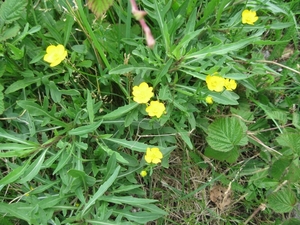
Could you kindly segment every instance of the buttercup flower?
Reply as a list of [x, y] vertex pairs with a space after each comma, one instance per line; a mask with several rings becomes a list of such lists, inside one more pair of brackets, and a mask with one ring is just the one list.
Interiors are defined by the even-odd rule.
[[155, 117], [160, 118], [165, 111], [165, 107], [164, 104], [158, 101], [151, 101], [149, 106], [146, 109], [146, 111], [150, 117], [157, 116]]
[[211, 104], [213, 104], [213, 98], [211, 96], [207, 96], [205, 100], [206, 100], [206, 103]]
[[225, 84], [224, 85], [226, 89], [226, 90], [231, 91], [235, 90], [237, 86], [237, 84], [235, 80], [226, 78], [225, 80]]
[[144, 170], [143, 169], [140, 173], [140, 176], [143, 177], [147, 176], [147, 172]]
[[208, 75], [207, 74], [206, 79], [207, 86], [210, 91], [214, 91], [219, 92], [223, 91], [223, 87], [224, 87], [225, 80], [224, 78], [217, 75]]
[[56, 66], [62, 62], [66, 57], [67, 56], [67, 52], [64, 47], [64, 46], [60, 44], [56, 46], [55, 45], [51, 45], [47, 47], [46, 52], [46, 53], [43, 59], [47, 62], [50, 63], [50, 67], [52, 67]]
[[139, 86], [134, 86], [133, 88], [132, 95], [134, 96], [133, 99], [136, 102], [140, 104], [142, 103], [146, 103], [154, 96], [153, 89], [151, 86], [150, 88], [146, 82], [142, 82]]
[[245, 24], [254, 25], [254, 21], [255, 23], [258, 19], [258, 17], [256, 15], [256, 11], [249, 10], [245, 9], [242, 13], [242, 23]]
[[148, 163], [151, 163], [156, 164], [160, 163], [162, 158], [163, 158], [163, 156], [159, 148], [155, 147], [153, 148], [147, 148], [145, 157], [145, 161]]

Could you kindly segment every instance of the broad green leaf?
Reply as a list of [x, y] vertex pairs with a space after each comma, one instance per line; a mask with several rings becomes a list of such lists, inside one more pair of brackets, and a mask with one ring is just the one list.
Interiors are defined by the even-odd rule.
[[202, 49], [196, 52], [189, 54], [188, 54], [184, 57], [186, 60], [190, 59], [192, 60], [188, 62], [190, 63], [194, 61], [202, 59], [210, 55], [222, 55], [227, 54], [230, 52], [238, 50], [245, 47], [246, 46], [253, 43], [254, 41], [259, 40], [257, 37], [250, 37], [246, 39], [240, 39], [242, 40], [233, 43], [227, 44], [222, 44], [214, 46], [209, 46]]
[[119, 166], [118, 166], [108, 180], [103, 183], [98, 190], [89, 200], [85, 205], [82, 211], [81, 212], [81, 217], [83, 218], [89, 208], [96, 203], [96, 202], [108, 189], [113, 183], [116, 179], [119, 173], [121, 167]]
[[227, 161], [229, 163], [235, 163], [239, 156], [239, 152], [236, 146], [232, 150], [225, 152], [223, 152], [215, 150], [208, 146], [205, 150], [204, 155], [210, 158], [216, 159], [222, 161]]
[[101, 125], [102, 121], [101, 119], [100, 121], [92, 123], [92, 124], [87, 125], [78, 127], [73, 129], [68, 132], [69, 135], [77, 135], [79, 136], [88, 134], [93, 132]]
[[271, 177], [272, 177], [277, 180], [279, 180], [285, 175], [285, 171], [287, 172], [286, 170], [290, 165], [292, 161], [292, 158], [290, 157], [283, 157], [277, 160], [271, 165], [270, 172]]
[[22, 108], [27, 110], [32, 116], [44, 116], [47, 118], [51, 119], [51, 123], [55, 124], [56, 125], [64, 127], [68, 127], [68, 124], [63, 122], [62, 121], [58, 119], [48, 111], [47, 111], [37, 104], [31, 101], [27, 100], [19, 100], [21, 101], [17, 101], [17, 105], [18, 105]]
[[50, 81], [48, 85], [50, 89], [50, 94], [52, 99], [55, 103], [59, 103], [61, 100], [61, 93], [57, 86], [56, 85], [53, 81]]
[[73, 177], [79, 179], [84, 185], [84, 187], [89, 187], [94, 185], [96, 181], [97, 180], [93, 177], [87, 175], [84, 171], [73, 169], [72, 169], [68, 171], [68, 174]]
[[91, 67], [93, 62], [90, 60], [84, 60], [76, 64], [77, 67], [81, 67], [90, 68]]
[[284, 221], [282, 225], [299, 225], [300, 224], [300, 220], [296, 218], [291, 218], [289, 219], [285, 221]]
[[5, 94], [13, 93], [14, 92], [24, 88], [32, 84], [39, 82], [42, 79], [34, 77], [36, 78], [26, 78], [22, 80], [19, 80], [13, 83], [9, 86], [7, 88], [5, 91]]
[[44, 152], [28, 167], [24, 173], [25, 175], [22, 179], [17, 182], [19, 183], [24, 183], [33, 179], [39, 172], [41, 168], [44, 161], [47, 150], [44, 150]]
[[114, 0], [88, 0], [87, 3], [88, 6], [94, 14], [98, 17], [105, 13], [113, 3]]
[[33, 209], [33, 206], [31, 206], [27, 203], [21, 203], [21, 202], [9, 204], [3, 203], [1, 201], [0, 206], [0, 211], [2, 215], [8, 213], [9, 215], [14, 217], [28, 222], [28, 224], [31, 224], [29, 211], [30, 213]]
[[12, 133], [12, 134], [6, 132], [4, 129], [0, 128], [0, 137], [1, 137], [10, 141], [15, 142], [26, 145], [29, 147], [30, 147], [36, 146], [37, 145], [33, 142], [28, 141], [18, 138], [16, 134]]
[[0, 180], [0, 185], [6, 185], [12, 183], [18, 179], [22, 176], [29, 165], [30, 161], [31, 160], [27, 160], [23, 165], [16, 168], [10, 172], [5, 177]]
[[20, 29], [21, 28], [17, 25], [16, 25], [12, 27], [4, 30], [0, 35], [0, 42], [2, 42], [6, 40], [14, 37], [19, 33]]
[[20, 18], [20, 16], [22, 12], [25, 8], [28, 3], [28, 1], [26, 0], [11, 0], [7, 1], [3, 1], [5, 2], [1, 4], [0, 11], [0, 29], [3, 25], [4, 24], [8, 24]]
[[220, 118], [216, 120], [211, 124], [209, 125], [207, 133], [208, 135], [206, 139], [209, 145], [215, 150], [223, 152], [227, 152], [231, 150], [236, 146], [243, 146], [247, 144], [248, 140], [246, 134], [247, 128], [245, 124], [241, 121], [238, 119], [234, 117], [226, 117], [224, 118]]
[[146, 150], [149, 146], [149, 145], [135, 141], [128, 141], [124, 139], [108, 138], [109, 139], [105, 139], [105, 140], [116, 143], [116, 144], [120, 144], [119, 145], [132, 150], [135, 151], [142, 152], [146, 152]]
[[268, 206], [276, 212], [279, 213], [285, 213], [289, 212], [293, 210], [293, 208], [297, 202], [297, 200], [294, 192], [288, 189], [283, 189], [272, 194], [267, 197], [268, 202]]
[[55, 174], [63, 168], [70, 160], [72, 155], [72, 151], [74, 150], [74, 146], [73, 145], [69, 146], [60, 150], [62, 151], [61, 156], [61, 158], [60, 156], [59, 162], [56, 168], [53, 173], [53, 175]]
[[54, 195], [52, 196], [48, 196], [44, 198], [40, 201], [39, 200], [38, 205], [43, 209], [45, 209], [53, 207], [57, 205], [62, 201], [65, 200], [65, 196], [61, 196], [61, 197], [58, 195]]
[[286, 132], [277, 137], [276, 139], [279, 144], [283, 146], [289, 147], [295, 154], [300, 155], [300, 133], [298, 132], [293, 133], [291, 132]]
[[104, 151], [110, 156], [112, 156], [114, 153], [118, 162], [119, 160], [119, 162], [124, 164], [128, 164], [128, 161], [122, 157], [120, 153], [111, 149], [103, 144], [99, 143], [98, 144], [99, 148]]
[[115, 209], [114, 212], [115, 213], [118, 215], [122, 216], [126, 218], [131, 221], [133, 221], [139, 224], [146, 224], [151, 221], [154, 221], [163, 216], [161, 215], [163, 214], [159, 214], [150, 212], [143, 211], [137, 212], [126, 211], [125, 209], [123, 210], [119, 210]]
[[122, 106], [115, 110], [107, 114], [102, 117], [105, 120], [110, 120], [115, 119], [121, 117], [129, 112], [133, 109], [137, 107], [140, 104], [133, 102], [135, 103], [132, 103], [128, 105]]

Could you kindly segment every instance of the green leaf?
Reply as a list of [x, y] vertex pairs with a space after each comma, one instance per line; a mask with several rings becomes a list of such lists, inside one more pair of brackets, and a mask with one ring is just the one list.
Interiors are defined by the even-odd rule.
[[133, 221], [139, 224], [146, 224], [151, 221], [154, 221], [163, 216], [161, 215], [163, 214], [159, 214], [150, 212], [143, 211], [137, 212], [126, 211], [125, 209], [123, 210], [119, 210], [115, 209], [114, 212], [115, 213], [120, 216], [122, 216], [128, 219], [129, 220]]
[[289, 219], [285, 221], [284, 221], [282, 225], [299, 225], [300, 224], [300, 220], [295, 218], [290, 218], [292, 219]]
[[87, 3], [90, 10], [98, 17], [105, 13], [113, 3], [113, 0], [88, 0]]
[[120, 65], [115, 68], [111, 69], [109, 72], [110, 75], [117, 74], [115, 75], [120, 74], [125, 74], [131, 72], [140, 71], [138, 70], [147, 71], [157, 71], [158, 69], [154, 67], [141, 66], [127, 65]]
[[12, 93], [16, 91], [24, 88], [30, 85], [38, 82], [39, 80], [40, 82], [40, 78], [26, 78], [22, 80], [19, 80], [13, 83], [10, 86], [9, 85], [5, 91], [5, 95], [6, 94]]
[[28, 224], [32, 224], [30, 220], [29, 211], [30, 213], [33, 209], [34, 208], [27, 203], [23, 203], [19, 202], [18, 203], [14, 203], [10, 204], [0, 203], [0, 211], [2, 215], [8, 213], [9, 215], [17, 218], [28, 222]]
[[53, 115], [49, 112], [47, 111], [37, 104], [31, 101], [27, 100], [19, 100], [21, 101], [17, 101], [17, 105], [18, 105], [22, 108], [27, 110], [32, 116], [41, 116], [41, 115], [46, 117], [47, 118], [51, 119], [51, 122], [56, 125], [64, 127], [68, 127], [68, 124], [63, 122], [62, 121], [58, 119]]
[[270, 174], [274, 179], [279, 180], [285, 175], [285, 171], [287, 172], [286, 170], [290, 165], [292, 161], [292, 158], [290, 157], [282, 157], [274, 162], [271, 166], [270, 170]]
[[8, 39], [15, 37], [18, 33], [20, 29], [21, 28], [17, 25], [16, 25], [12, 27], [4, 30], [0, 35], [0, 42], [2, 42]]
[[92, 123], [92, 124], [87, 125], [78, 127], [73, 129], [68, 132], [69, 135], [77, 135], [79, 136], [88, 134], [93, 132], [101, 125], [102, 121], [101, 119], [100, 121]]
[[15, 143], [0, 143], [0, 157], [4, 157], [2, 158], [9, 157], [21, 157], [29, 154], [32, 152], [36, 151], [39, 147], [38, 145], [31, 145]]
[[215, 150], [208, 146], [205, 150], [204, 155], [210, 158], [216, 159], [222, 161], [227, 161], [228, 163], [232, 163], [236, 162], [239, 156], [239, 152], [237, 147], [236, 147], [231, 150], [226, 152], [222, 152]]
[[129, 112], [139, 105], [140, 104], [133, 102], [135, 103], [132, 103], [128, 105], [122, 106], [115, 110], [107, 114], [102, 117], [105, 120], [110, 120], [118, 118]]
[[257, 40], [259, 39], [256, 37], [250, 37], [246, 39], [240, 39], [242, 40], [233, 43], [227, 44], [222, 44], [214, 46], [209, 46], [204, 48], [199, 51], [189, 54], [188, 54], [183, 58], [187, 59], [191, 59], [192, 60], [188, 62], [190, 63], [194, 61], [197, 61], [204, 58], [209, 55], [222, 55], [227, 54], [230, 52], [238, 50], [248, 45], [253, 43], [256, 39]]
[[99, 199], [106, 201], [117, 204], [127, 204], [131, 205], [144, 204], [154, 203], [158, 201], [157, 200], [141, 198], [138, 198], [130, 196], [115, 196], [109, 195], [111, 196], [103, 196]]
[[[3, 89], [4, 89], [2, 85], [0, 83], [0, 115], [4, 112], [5, 108], [4, 105], [4, 103], [3, 98], [4, 100]], [[0, 76], [1, 78], [1, 73]]]
[[116, 179], [120, 170], [120, 168], [122, 167], [118, 166], [108, 180], [103, 183], [98, 190], [90, 199], [85, 205], [82, 211], [81, 212], [81, 217], [83, 218], [89, 208], [96, 203], [96, 202], [108, 189], [113, 183]]
[[294, 206], [297, 202], [296, 196], [295, 196], [294, 192], [288, 189], [284, 189], [276, 192], [272, 194], [267, 197], [268, 202], [268, 206], [276, 212], [279, 213], [286, 213], [292, 211]]
[[30, 162], [30, 160], [27, 160], [23, 165], [16, 168], [3, 178], [0, 181], [0, 185], [2, 186], [12, 183], [18, 179], [19, 179], [19, 177], [23, 175], [28, 166]]
[[234, 117], [227, 117], [225, 118], [220, 118], [215, 121], [208, 127], [208, 132], [207, 130], [208, 135], [206, 139], [209, 145], [215, 150], [223, 152], [227, 152], [233, 149], [236, 145], [242, 146], [247, 145], [248, 141], [246, 134], [247, 128], [245, 124], [241, 121], [238, 119]]
[[109, 139], [105, 139], [105, 140], [116, 143], [116, 144], [120, 144], [119, 145], [132, 150], [135, 151], [142, 152], [146, 152], [146, 150], [149, 146], [149, 145], [135, 141], [128, 141], [124, 139], [108, 138]]
[[98, 144], [99, 148], [104, 151], [110, 156], [112, 156], [114, 153], [118, 162], [119, 160], [119, 162], [124, 164], [128, 164], [128, 161], [121, 156], [121, 154], [116, 151], [113, 150], [103, 144], [99, 143]]
[[33, 179], [39, 172], [41, 168], [44, 161], [47, 150], [44, 150], [44, 152], [28, 167], [24, 173], [26, 175], [22, 179], [17, 182], [19, 183], [24, 183]]
[[8, 24], [20, 18], [20, 16], [22, 12], [25, 8], [28, 2], [27, 0], [8, 0], [10, 1], [5, 1], [2, 5], [1, 3], [0, 12], [0, 29], [3, 25], [4, 24]]
[[288, 147], [292, 150], [295, 154], [300, 155], [300, 133], [298, 132], [293, 133], [291, 132], [286, 132], [280, 135], [280, 136], [276, 138], [276, 140], [280, 145]]
[[93, 98], [92, 100], [91, 94], [89, 90], [87, 90], [87, 110], [89, 118], [90, 123], [93, 123], [94, 121], [94, 106], [93, 108], [94, 103]]
[[85, 187], [89, 187], [94, 185], [96, 181], [97, 180], [93, 177], [87, 175], [84, 171], [73, 169], [72, 169], [68, 171], [68, 174], [73, 177], [78, 179], [83, 183]]

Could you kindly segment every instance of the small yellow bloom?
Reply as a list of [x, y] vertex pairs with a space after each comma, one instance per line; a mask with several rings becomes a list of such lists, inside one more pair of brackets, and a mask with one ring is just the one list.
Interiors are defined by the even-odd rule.
[[249, 10], [245, 9], [242, 13], [242, 23], [245, 24], [254, 25], [254, 21], [255, 23], [258, 19], [258, 17], [256, 15], [256, 11]]
[[225, 79], [224, 78], [217, 75], [207, 75], [206, 77], [206, 81], [208, 89], [211, 91], [222, 92], [223, 90], [224, 85], [225, 81]]
[[133, 99], [136, 102], [140, 104], [142, 103], [146, 103], [154, 96], [153, 89], [151, 86], [150, 88], [146, 82], [142, 82], [139, 86], [134, 86], [133, 88], [132, 95], [134, 96]]
[[163, 158], [163, 156], [159, 148], [155, 147], [153, 148], [147, 148], [146, 154], [145, 156], [145, 160], [147, 163], [151, 163], [156, 164], [160, 163], [162, 158]]
[[155, 117], [160, 118], [165, 111], [166, 110], [164, 104], [158, 101], [151, 101], [149, 106], [146, 109], [146, 111], [150, 117], [157, 116]]
[[43, 59], [47, 62], [50, 63], [50, 67], [52, 67], [56, 66], [62, 62], [66, 57], [67, 56], [67, 52], [64, 47], [64, 46], [60, 44], [56, 46], [55, 45], [51, 45], [47, 47], [46, 52], [46, 53]]
[[236, 89], [237, 85], [236, 81], [235, 80], [226, 78], [225, 80], [225, 84], [224, 85], [226, 89], [226, 90], [231, 91]]
[[211, 96], [207, 96], [205, 100], [206, 100], [206, 103], [211, 104], [213, 104], [213, 98]]
[[140, 176], [143, 177], [147, 176], [147, 172], [144, 170], [143, 169], [140, 173]]

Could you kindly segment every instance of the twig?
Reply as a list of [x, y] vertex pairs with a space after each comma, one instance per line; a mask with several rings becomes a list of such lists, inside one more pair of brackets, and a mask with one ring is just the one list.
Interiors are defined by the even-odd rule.
[[273, 61], [263, 60], [258, 60], [255, 62], [259, 62], [273, 64], [289, 70], [300, 75], [300, 72], [296, 70], [284, 65]]

